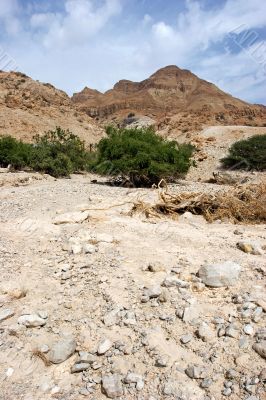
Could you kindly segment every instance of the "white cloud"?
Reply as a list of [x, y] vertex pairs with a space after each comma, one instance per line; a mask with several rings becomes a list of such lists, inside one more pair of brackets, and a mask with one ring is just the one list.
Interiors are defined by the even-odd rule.
[[106, 0], [102, 6], [95, 8], [91, 0], [67, 0], [65, 3], [65, 14], [55, 13], [43, 13], [33, 14], [31, 18], [31, 26], [45, 29], [45, 27], [49, 27], [43, 36], [43, 44], [48, 48], [56, 46], [67, 46], [83, 44], [87, 39], [96, 34], [103, 28], [110, 18], [118, 14], [121, 10], [121, 5], [120, 0]]
[[2, 23], [6, 33], [12, 36], [17, 34], [19, 32], [20, 28], [20, 22], [18, 17], [16, 16], [19, 14], [20, 8], [18, 3], [17, 0], [0, 0], [0, 24]]
[[[119, 79], [142, 80], [159, 68], [169, 64], [175, 64], [183, 68], [190, 69], [205, 79], [212, 81], [226, 91], [245, 99], [255, 101], [255, 97], [262, 98], [264, 60], [266, 52], [263, 48], [252, 58], [245, 48], [234, 43], [230, 31], [236, 29], [241, 33], [248, 29], [256, 31], [266, 25], [266, 4], [260, 0], [228, 0], [222, 5], [208, 9], [202, 8], [202, 0], [186, 0], [186, 9], [176, 14], [176, 21], [170, 23], [168, 18], [161, 19], [152, 14], [139, 15], [138, 7], [134, 7], [135, 14], [130, 15], [129, 24], [125, 24], [128, 16], [124, 8], [129, 2], [122, 0], [62, 0], [64, 6], [62, 11], [53, 12], [51, 7], [44, 12], [31, 11], [30, 16], [24, 14], [24, 29], [16, 39], [8, 42], [8, 51], [27, 74], [44, 81], [48, 81], [70, 93], [81, 89], [86, 85], [102, 90], [107, 90]], [[13, 18], [15, 22], [22, 11], [18, 7], [22, 0], [0, 0], [0, 5], [5, 5], [0, 12], [0, 19], [7, 21]], [[238, 49], [238, 54], [230, 53], [230, 47], [223, 46], [225, 38]], [[263, 42], [259, 34], [254, 46]]]

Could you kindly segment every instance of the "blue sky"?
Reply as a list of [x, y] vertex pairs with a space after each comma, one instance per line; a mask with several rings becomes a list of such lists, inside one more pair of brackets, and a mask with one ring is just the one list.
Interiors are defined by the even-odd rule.
[[120, 79], [142, 80], [149, 76], [159, 68], [172, 64], [190, 70], [202, 78], [214, 83], [223, 90], [246, 101], [266, 104], [266, 1], [262, 0], [0, 0], [0, 69], [17, 69], [38, 80], [51, 83], [70, 94], [80, 90], [85, 86], [104, 91], [110, 89]]

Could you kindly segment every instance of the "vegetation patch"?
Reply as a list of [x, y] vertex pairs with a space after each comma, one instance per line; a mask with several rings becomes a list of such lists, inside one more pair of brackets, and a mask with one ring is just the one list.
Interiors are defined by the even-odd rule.
[[34, 137], [34, 143], [30, 144], [19, 141], [10, 136], [4, 136], [0, 138], [0, 166], [5, 167], [11, 165], [12, 169], [17, 170], [25, 168], [40, 172], [49, 174], [55, 177], [61, 177], [68, 176], [72, 173], [87, 170], [92, 157], [90, 153], [86, 151], [84, 142], [79, 139], [79, 137], [66, 130], [66, 131], [58, 127], [53, 131], [48, 131], [42, 136], [38, 135]]
[[230, 147], [228, 156], [221, 160], [224, 167], [227, 168], [237, 169], [252, 170], [262, 171], [266, 170], [266, 134], [262, 135], [256, 135], [248, 139], [236, 142]]
[[193, 154], [194, 148], [191, 144], [179, 144], [174, 141], [167, 141], [156, 134], [152, 128], [147, 128], [119, 129], [109, 126], [106, 130], [108, 136], [100, 141], [98, 145], [96, 160], [91, 166], [92, 170], [99, 174], [113, 176], [124, 176], [128, 178], [133, 186], [140, 187], [150, 186], [154, 184], [158, 184], [161, 179], [173, 179], [184, 176], [187, 172], [192, 164], [191, 158]]

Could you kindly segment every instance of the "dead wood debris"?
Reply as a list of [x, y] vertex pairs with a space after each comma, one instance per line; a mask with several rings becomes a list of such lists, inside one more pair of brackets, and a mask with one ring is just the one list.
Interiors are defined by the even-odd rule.
[[218, 192], [214, 194], [187, 192], [179, 194], [172, 194], [168, 192], [168, 187], [161, 189], [159, 185], [159, 199], [157, 203], [151, 204], [141, 201], [135, 202], [130, 214], [140, 213], [144, 213], [147, 218], [152, 217], [159, 217], [163, 215], [174, 217], [181, 215], [186, 212], [190, 212], [195, 215], [203, 215], [208, 222], [212, 222], [216, 220], [229, 221], [235, 223], [246, 223], [257, 224], [266, 222], [266, 183], [252, 184], [241, 185], [231, 189], [226, 192]]

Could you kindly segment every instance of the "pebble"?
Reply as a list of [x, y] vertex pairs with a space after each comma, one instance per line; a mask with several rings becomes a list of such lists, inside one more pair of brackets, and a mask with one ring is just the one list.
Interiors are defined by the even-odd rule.
[[184, 334], [186, 335], [182, 335], [180, 339], [180, 340], [182, 344], [186, 344], [190, 342], [193, 338], [192, 334]]
[[10, 318], [15, 315], [14, 311], [10, 309], [5, 309], [1, 311], [0, 314], [0, 322], [1, 322], [9, 318]]
[[147, 288], [144, 289], [144, 296], [145, 296], [151, 299], [152, 298], [156, 298], [160, 296], [162, 292], [162, 290], [160, 286], [158, 285], [157, 285]]
[[211, 329], [207, 323], [203, 322], [198, 329], [196, 333], [198, 337], [202, 339], [205, 342], [213, 341], [215, 337], [214, 334], [213, 330]]
[[263, 251], [259, 244], [254, 242], [246, 242], [242, 241], [237, 243], [237, 247], [244, 252], [247, 253], [254, 255], [262, 255], [263, 253]]
[[166, 355], [159, 357], [156, 361], [156, 366], [159, 367], [167, 367], [169, 363], [169, 357]]
[[142, 376], [138, 374], [129, 372], [126, 377], [124, 381], [125, 383], [129, 384], [133, 383], [136, 384], [136, 389], [139, 391], [143, 389], [144, 387], [144, 380]]
[[108, 398], [114, 399], [114, 398], [122, 396], [123, 394], [122, 380], [120, 375], [116, 374], [112, 374], [114, 375], [108, 376], [106, 375], [102, 377], [102, 389]]
[[229, 396], [233, 393], [232, 392], [231, 388], [225, 388], [222, 392], [223, 395], [225, 396]]
[[31, 327], [35, 327], [44, 326], [47, 322], [47, 320], [40, 317], [36, 314], [29, 314], [27, 315], [23, 315], [18, 318], [18, 323], [23, 325], [29, 328]]
[[99, 343], [98, 347], [97, 352], [99, 355], [102, 355], [106, 353], [113, 345], [113, 343], [108, 339], [104, 339]]
[[83, 246], [83, 250], [85, 254], [92, 254], [96, 252], [97, 251], [96, 246], [86, 243], [88, 244], [84, 244]]
[[266, 359], [266, 340], [264, 340], [258, 343], [253, 344], [252, 348], [258, 353], [261, 357]]
[[197, 379], [206, 378], [206, 374], [207, 372], [205, 368], [197, 365], [190, 365], [185, 371], [187, 375], [188, 376], [192, 379]]
[[245, 325], [243, 329], [244, 331], [247, 335], [253, 335], [254, 331], [254, 327], [253, 329], [252, 325], [248, 324], [246, 325]]
[[185, 288], [189, 287], [189, 283], [185, 281], [179, 279], [174, 276], [170, 276], [172, 275], [166, 277], [162, 284], [162, 286], [169, 287], [176, 287]]
[[71, 373], [76, 373], [81, 372], [86, 370], [91, 366], [87, 363], [83, 362], [78, 362], [73, 365], [71, 369]]

